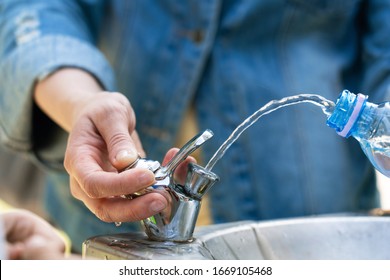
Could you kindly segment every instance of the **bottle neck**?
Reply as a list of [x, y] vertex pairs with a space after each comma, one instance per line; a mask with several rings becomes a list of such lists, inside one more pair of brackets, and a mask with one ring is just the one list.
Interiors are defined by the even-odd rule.
[[379, 106], [373, 103], [367, 102], [366, 103], [359, 117], [352, 128], [349, 134], [358, 140], [369, 139], [370, 139], [375, 132], [378, 126], [378, 122], [380, 122], [382, 118], [378, 118], [376, 112]]

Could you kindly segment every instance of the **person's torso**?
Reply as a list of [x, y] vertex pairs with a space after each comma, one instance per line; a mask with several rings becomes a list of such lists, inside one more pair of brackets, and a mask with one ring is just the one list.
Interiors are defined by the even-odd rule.
[[[268, 101], [300, 93], [315, 93], [335, 101], [340, 91], [347, 86], [352, 90], [359, 88], [359, 73], [355, 67], [358, 49], [357, 19], [360, 1], [313, 1], [289, 0], [261, 1], [112, 1], [100, 44], [102, 49], [111, 62], [118, 80], [118, 90], [128, 96], [137, 116], [137, 129], [149, 158], [160, 160], [175, 141], [182, 118], [189, 106], [195, 106], [199, 128], [214, 130], [214, 138], [202, 146], [203, 158], [206, 162], [238, 125]], [[373, 172], [356, 142], [341, 138], [325, 125], [326, 117], [319, 107], [309, 104], [284, 108], [262, 118], [245, 132], [230, 148], [213, 169], [222, 179], [211, 192], [215, 220], [259, 219], [354, 210], [372, 206], [371, 200], [364, 201], [365, 194], [374, 198], [373, 181], [369, 190], [365, 188], [367, 178], [373, 178]], [[349, 75], [354, 69], [356, 76]]]

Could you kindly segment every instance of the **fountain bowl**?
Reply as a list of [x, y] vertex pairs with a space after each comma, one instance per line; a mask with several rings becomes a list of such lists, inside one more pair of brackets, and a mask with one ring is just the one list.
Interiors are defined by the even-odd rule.
[[156, 260], [169, 259], [194, 259], [229, 260], [234, 259], [243, 260], [247, 259], [284, 260], [351, 260], [362, 259], [367, 260], [390, 259], [390, 217], [382, 217], [353, 214], [355, 215], [318, 216], [314, 217], [284, 219], [258, 222], [247, 221], [197, 227], [192, 241], [183, 243], [150, 241], [144, 233], [129, 233], [98, 236], [90, 238], [83, 243], [83, 258], [111, 259], [152, 259]]

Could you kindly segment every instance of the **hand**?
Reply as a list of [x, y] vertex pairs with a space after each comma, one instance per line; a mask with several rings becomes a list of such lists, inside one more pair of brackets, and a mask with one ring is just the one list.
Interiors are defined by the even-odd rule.
[[82, 201], [100, 219], [107, 222], [120, 222], [141, 220], [159, 212], [167, 206], [167, 201], [160, 193], [149, 194], [133, 200], [125, 199], [119, 196], [130, 194], [146, 188], [154, 183], [154, 174], [146, 169], [131, 169], [121, 173], [117, 172], [134, 161], [139, 154], [144, 155], [141, 143], [135, 130], [135, 117], [129, 101], [120, 93], [103, 92], [96, 80], [88, 73], [79, 69], [65, 68], [58, 71], [37, 84], [34, 93], [34, 99], [40, 109], [59, 125], [70, 133], [64, 163], [66, 169], [70, 177], [70, 188], [73, 196]]
[[0, 214], [0, 218], [4, 225], [5, 235], [7, 243], [7, 251], [9, 259], [60, 259], [64, 258], [65, 243], [52, 226], [40, 217], [30, 212], [23, 210], [13, 210], [11, 211]]
[[154, 174], [150, 170], [140, 168], [127, 170], [121, 173], [118, 172], [136, 160], [138, 153], [144, 156], [142, 146], [134, 129], [135, 123], [135, 117], [129, 102], [123, 95], [116, 93], [101, 92], [96, 94], [89, 100], [85, 104], [77, 115], [69, 138], [64, 164], [66, 169], [70, 176], [70, 184], [72, 195], [80, 200], [100, 219], [107, 222], [137, 221], [153, 215], [159, 212], [167, 206], [167, 200], [160, 194], [149, 194], [133, 200], [125, 199], [119, 196], [133, 193], [148, 187], [155, 182]]

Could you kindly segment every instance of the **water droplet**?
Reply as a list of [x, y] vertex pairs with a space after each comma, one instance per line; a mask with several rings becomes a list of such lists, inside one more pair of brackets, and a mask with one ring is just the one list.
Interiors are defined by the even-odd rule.
[[112, 246], [117, 245], [115, 244], [119, 241], [116, 239], [111, 240], [113, 241], [109, 241], [111, 242], [107, 245]]

